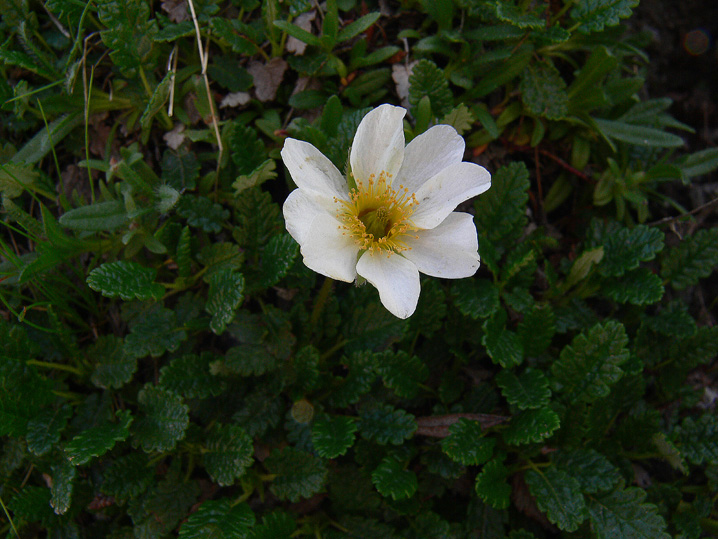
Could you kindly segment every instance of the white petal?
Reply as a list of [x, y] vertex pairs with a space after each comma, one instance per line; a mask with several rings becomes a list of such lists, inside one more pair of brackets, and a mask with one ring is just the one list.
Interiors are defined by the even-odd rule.
[[451, 165], [461, 162], [463, 158], [465, 147], [464, 140], [451, 125], [438, 125], [431, 128], [411, 141], [405, 148], [404, 159], [402, 166], [394, 181], [395, 185], [403, 185], [410, 193], [414, 193], [429, 179]]
[[462, 202], [488, 190], [491, 184], [491, 176], [486, 169], [476, 164], [468, 162], [460, 162], [446, 168], [425, 182], [416, 192], [416, 198], [419, 203], [411, 218], [413, 222], [417, 227], [425, 229], [432, 229], [440, 223]]
[[312, 221], [308, 231], [304, 237], [304, 243], [300, 243], [305, 265], [311, 269], [321, 274], [341, 281], [352, 282], [356, 277], [357, 254], [360, 248], [349, 235], [343, 235], [340, 222], [329, 214], [319, 213]]
[[406, 112], [403, 108], [384, 104], [369, 112], [362, 120], [359, 125], [353, 141], [350, 156], [350, 161], [353, 175], [356, 180], [366, 182], [371, 174], [379, 176], [382, 171], [395, 177], [403, 162], [405, 142], [403, 128], [403, 118]]
[[449, 214], [443, 222], [431, 230], [421, 230], [416, 233], [418, 238], [407, 238], [406, 243], [412, 249], [401, 252], [405, 257], [414, 263], [420, 272], [435, 277], [456, 279], [473, 276], [479, 266], [479, 260], [477, 232], [472, 215], [460, 212], [454, 212]]
[[322, 154], [319, 150], [309, 143], [287, 137], [281, 152], [281, 156], [295, 183], [299, 188], [309, 190], [330, 197], [347, 198], [348, 189], [346, 180], [330, 160]]
[[399, 318], [404, 319], [412, 315], [416, 308], [420, 292], [419, 272], [414, 264], [402, 256], [395, 254], [389, 256], [365, 252], [358, 261], [356, 269], [358, 273], [378, 289], [382, 304], [393, 314]]
[[333, 216], [337, 206], [333, 199], [323, 196], [301, 189], [295, 189], [287, 198], [283, 206], [283, 211], [286, 227], [291, 236], [301, 245], [305, 243], [313, 221], [319, 214], [331, 215]]

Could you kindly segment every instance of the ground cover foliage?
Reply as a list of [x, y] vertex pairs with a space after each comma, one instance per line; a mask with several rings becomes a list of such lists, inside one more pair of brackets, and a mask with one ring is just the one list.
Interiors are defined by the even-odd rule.
[[[671, 99], [644, 87], [646, 37], [623, 30], [638, 0], [523, 2], [491, 0], [427, 0], [406, 2], [207, 0], [97, 0], [93, 2], [1, 0], [0, 298], [0, 470], [1, 530], [5, 537], [212, 538], [532, 538], [563, 537], [696, 539], [718, 534], [718, 421], [715, 414], [715, 288], [709, 280], [718, 263], [718, 233], [709, 209], [691, 207], [685, 194], [718, 167], [718, 150], [685, 147], [693, 129], [670, 116]], [[467, 140], [467, 156], [492, 171], [492, 189], [460, 209], [474, 213], [483, 265], [473, 278], [451, 281], [423, 278], [418, 311], [406, 321], [385, 311], [374, 288], [331, 282], [303, 267], [296, 243], [285, 231], [280, 206], [293, 187], [278, 155], [286, 136], [311, 142], [343, 170], [356, 126], [367, 110], [385, 102], [407, 106], [407, 141], [439, 122], [453, 125]]]

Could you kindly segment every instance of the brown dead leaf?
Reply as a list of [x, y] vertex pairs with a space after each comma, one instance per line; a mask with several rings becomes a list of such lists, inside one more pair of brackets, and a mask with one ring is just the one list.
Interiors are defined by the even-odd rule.
[[392, 78], [396, 85], [397, 94], [401, 100], [402, 107], [409, 108], [408, 98], [409, 92], [409, 78], [412, 72], [414, 66], [417, 62], [415, 61], [408, 64], [396, 64], [392, 65]]
[[251, 97], [249, 93], [245, 92], [234, 92], [226, 95], [222, 100], [220, 104], [220, 108], [224, 108], [228, 107], [232, 108], [244, 105], [250, 101]]
[[272, 101], [276, 96], [277, 90], [283, 79], [283, 76], [288, 66], [283, 59], [276, 57], [267, 62], [266, 64], [258, 61], [254, 61], [249, 64], [247, 71], [253, 76], [256, 98], [263, 102]]
[[172, 130], [164, 134], [163, 138], [167, 144], [171, 149], [176, 150], [180, 147], [186, 137], [183, 133], [185, 126], [179, 122]]
[[168, 14], [168, 18], [173, 22], [178, 23], [188, 19], [189, 17], [186, 0], [163, 0], [161, 4], [162, 9]]
[[[302, 14], [292, 21], [292, 23], [306, 31], [311, 33], [311, 23], [316, 17], [316, 10], [312, 10]], [[304, 54], [307, 44], [297, 38], [290, 36], [287, 41], [286, 46], [286, 50], [295, 54], [296, 55], [300, 55]]]

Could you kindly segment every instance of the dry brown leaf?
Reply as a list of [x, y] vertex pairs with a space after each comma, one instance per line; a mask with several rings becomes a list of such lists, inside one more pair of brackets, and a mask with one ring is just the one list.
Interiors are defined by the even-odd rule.
[[178, 23], [188, 19], [189, 17], [186, 0], [163, 0], [161, 4], [162, 9], [168, 14], [168, 18], [173, 22]]
[[[311, 33], [311, 23], [316, 17], [315, 9], [298, 16], [292, 23], [306, 31]], [[286, 46], [286, 50], [295, 54], [296, 55], [300, 55], [304, 54], [307, 44], [300, 40], [292, 36], [290, 36], [287, 41]]]
[[244, 105], [250, 101], [251, 97], [249, 93], [245, 92], [234, 92], [226, 95], [222, 100], [220, 104], [220, 108], [224, 108], [228, 107], [233, 108], [239, 106]]
[[392, 67], [392, 78], [396, 85], [397, 94], [401, 100], [401, 103], [404, 108], [409, 108], [408, 98], [409, 92], [409, 78], [412, 72], [413, 67], [418, 62], [414, 61], [407, 64], [394, 64]]
[[171, 149], [176, 150], [181, 146], [185, 138], [183, 132], [185, 128], [184, 124], [179, 123], [170, 131], [164, 134], [163, 138], [167, 144]]
[[254, 61], [249, 64], [247, 71], [253, 76], [256, 98], [263, 102], [272, 101], [276, 96], [277, 90], [283, 79], [283, 76], [288, 66], [283, 59], [276, 57], [267, 62], [266, 64], [258, 61]]

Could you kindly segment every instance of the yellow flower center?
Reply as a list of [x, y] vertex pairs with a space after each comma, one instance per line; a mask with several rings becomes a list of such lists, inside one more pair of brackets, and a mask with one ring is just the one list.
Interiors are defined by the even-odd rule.
[[413, 193], [409, 194], [408, 189], [399, 184], [398, 190], [394, 190], [389, 182], [391, 176], [382, 171], [378, 178], [372, 173], [367, 182], [357, 181], [356, 188], [350, 191], [348, 200], [334, 199], [340, 206], [337, 212], [337, 217], [342, 223], [343, 234], [350, 234], [362, 251], [367, 250], [372, 254], [376, 252], [389, 256], [393, 253], [411, 249], [404, 241], [409, 233], [418, 230], [409, 219], [418, 203]]

